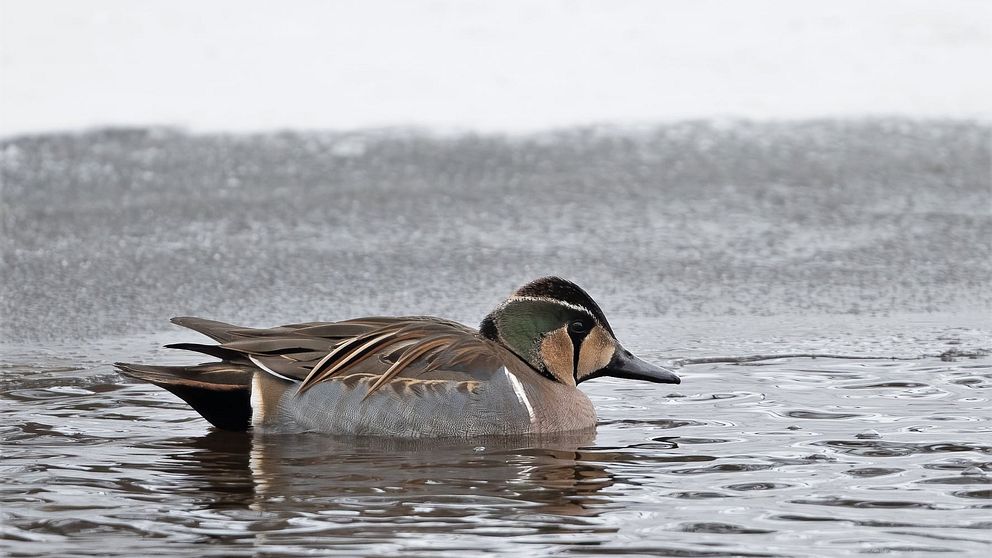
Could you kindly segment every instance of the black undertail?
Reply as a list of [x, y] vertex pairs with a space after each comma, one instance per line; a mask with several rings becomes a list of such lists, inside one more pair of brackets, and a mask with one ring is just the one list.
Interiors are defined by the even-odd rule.
[[255, 367], [237, 362], [219, 362], [188, 366], [158, 366], [123, 363], [115, 363], [116, 368], [124, 375], [149, 382], [169, 391], [182, 399], [214, 426], [220, 429], [232, 431], [245, 431], [250, 427], [252, 414], [251, 401], [251, 382]]

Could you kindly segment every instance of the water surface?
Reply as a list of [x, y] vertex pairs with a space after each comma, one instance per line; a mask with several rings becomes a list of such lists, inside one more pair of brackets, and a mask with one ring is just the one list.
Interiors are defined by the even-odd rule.
[[[992, 549], [992, 358], [939, 358], [950, 350], [977, 354], [992, 347], [992, 201], [988, 125], [957, 122], [822, 122], [763, 124], [684, 123], [648, 131], [578, 130], [511, 140], [497, 137], [439, 138], [378, 133], [191, 136], [167, 130], [120, 130], [9, 139], [0, 144], [3, 175], [0, 401], [2, 553], [11, 556], [472, 556], [476, 555], [797, 556], [986, 554]], [[172, 315], [196, 315], [257, 326], [378, 314], [434, 314], [474, 324], [515, 286], [550, 272], [576, 280], [599, 301], [625, 346], [653, 363], [681, 357], [808, 352], [908, 358], [915, 360], [796, 359], [686, 366], [679, 387], [600, 379], [583, 385], [600, 412], [599, 430], [591, 435], [421, 443], [313, 435], [256, 437], [216, 432], [168, 392], [123, 378], [110, 367], [113, 361], [180, 363], [192, 359], [160, 345], [201, 338], [166, 324]]]
[[[36, 356], [10, 346], [4, 372], [4, 520], [8, 555], [309, 555], [315, 552], [348, 555], [526, 555], [831, 556], [869, 552], [960, 552], [977, 555], [990, 547], [992, 527], [992, 359], [853, 360], [793, 359], [747, 365], [700, 365], [683, 367], [681, 386], [648, 385], [609, 379], [584, 385], [600, 412], [600, 426], [595, 434], [516, 439], [427, 442], [337, 438], [318, 435], [254, 436], [213, 431], [178, 399], [152, 386], [126, 382], [101, 360], [145, 348], [152, 338], [97, 343], [76, 354]], [[710, 338], [705, 321], [680, 338], [656, 321], [620, 321], [617, 332], [651, 360], [664, 362], [645, 342], [668, 337], [670, 354], [697, 355], [699, 344], [735, 354], [753, 354], [763, 343]], [[958, 328], [947, 328], [927, 345], [888, 346], [889, 350], [973, 349], [990, 334], [959, 318]], [[790, 347], [819, 344], [833, 350], [855, 349], [842, 337], [813, 339], [792, 333], [777, 342]], [[821, 319], [823, 327], [859, 327], [858, 320]], [[146, 353], [145, 359], [167, 359], [166, 349]]]

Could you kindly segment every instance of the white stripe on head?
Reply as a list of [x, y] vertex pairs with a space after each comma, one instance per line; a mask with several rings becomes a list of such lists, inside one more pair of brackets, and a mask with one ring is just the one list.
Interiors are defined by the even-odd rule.
[[560, 300], [552, 298], [542, 297], [520, 296], [513, 296], [505, 301], [500, 307], [503, 307], [515, 301], [527, 301], [542, 302], [554, 304], [569, 308], [585, 314], [598, 323], [598, 321], [590, 310], [584, 307]]

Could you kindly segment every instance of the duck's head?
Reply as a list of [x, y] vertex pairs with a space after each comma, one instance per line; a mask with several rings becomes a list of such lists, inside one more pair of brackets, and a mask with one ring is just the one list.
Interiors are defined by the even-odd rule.
[[680, 383], [679, 377], [672, 372], [639, 359], [621, 346], [601, 309], [584, 290], [573, 283], [557, 277], [544, 277], [531, 282], [518, 289], [481, 322], [480, 331], [483, 336], [503, 345], [551, 380], [571, 385], [597, 377], [608, 376], [664, 383]]

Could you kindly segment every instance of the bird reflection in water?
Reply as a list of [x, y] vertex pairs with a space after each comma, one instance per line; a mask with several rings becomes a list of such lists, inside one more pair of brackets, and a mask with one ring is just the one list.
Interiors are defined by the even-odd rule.
[[206, 509], [229, 510], [243, 509], [265, 512], [377, 517], [434, 518], [478, 517], [487, 515], [536, 514], [580, 518], [597, 516], [611, 499], [596, 494], [615, 483], [606, 467], [589, 460], [596, 456], [588, 450], [595, 440], [595, 431], [539, 436], [445, 440], [417, 440], [378, 438], [343, 438], [314, 434], [288, 435], [255, 435], [212, 430], [208, 435], [180, 444], [190, 451], [175, 451], [166, 471], [184, 475], [191, 483], [190, 489]]

